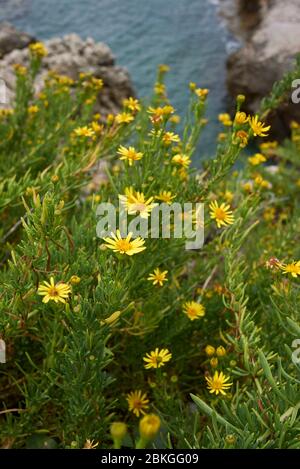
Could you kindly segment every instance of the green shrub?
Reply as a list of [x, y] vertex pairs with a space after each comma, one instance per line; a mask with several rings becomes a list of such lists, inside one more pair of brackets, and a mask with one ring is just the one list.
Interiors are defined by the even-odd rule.
[[[208, 91], [190, 84], [191, 95], [180, 138], [176, 132], [179, 119], [169, 102], [164, 84], [166, 66], [160, 67], [153, 97], [143, 104], [134, 99], [125, 100], [121, 114], [104, 117], [93, 113], [94, 103], [102, 82], [88, 75], [81, 75], [78, 82], [50, 73], [40, 94], [34, 97], [33, 82], [45, 51], [41, 45], [32, 48], [31, 68], [16, 67], [17, 83], [14, 109], [0, 111], [0, 239], [0, 338], [6, 343], [6, 363], [0, 364], [1, 382], [0, 440], [3, 447], [55, 447], [66, 448], [127, 446], [177, 448], [299, 448], [299, 365], [292, 358], [294, 340], [300, 338], [299, 315], [299, 210], [300, 182], [299, 175], [300, 125], [292, 123], [292, 138], [283, 144], [254, 137], [268, 132], [267, 116], [283, 99], [300, 66], [275, 86], [272, 95], [262, 103], [259, 121], [242, 113], [244, 96], [237, 97], [237, 113], [233, 121], [227, 114], [219, 116], [225, 128], [219, 135], [215, 158], [202, 162], [201, 171], [191, 167], [192, 156], [196, 155], [199, 136], [207, 122], [204, 116]], [[147, 217], [157, 202], [203, 203], [205, 212], [205, 243], [201, 250], [185, 250], [185, 238], [134, 240], [121, 242], [123, 254], [109, 249], [109, 243], [96, 235], [96, 208], [100, 201], [118, 205], [120, 194], [132, 216], [138, 209]], [[261, 149], [248, 159], [244, 149], [252, 139]]]

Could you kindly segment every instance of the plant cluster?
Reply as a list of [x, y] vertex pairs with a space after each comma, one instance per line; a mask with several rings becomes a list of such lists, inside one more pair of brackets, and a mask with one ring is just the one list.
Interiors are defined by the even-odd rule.
[[[291, 138], [282, 144], [268, 138], [270, 128], [266, 119], [290, 90], [291, 83], [300, 71], [300, 64], [277, 85], [256, 116], [249, 116], [243, 110], [244, 96], [237, 96], [236, 115], [221, 114], [216, 154], [196, 167], [199, 137], [207, 122], [205, 112], [209, 91], [190, 82], [190, 101], [181, 132], [177, 131], [180, 120], [169, 100], [164, 80], [169, 67], [160, 65], [152, 99], [147, 104], [130, 97], [116, 116], [95, 114], [94, 104], [103, 84], [101, 80], [82, 73], [77, 82], [50, 71], [40, 94], [34, 95], [34, 80], [46, 51], [41, 43], [31, 46], [30, 68], [16, 67], [16, 95], [13, 109], [0, 109], [0, 345], [6, 348], [6, 363], [0, 363], [0, 442], [2, 447], [95, 448], [145, 447], [176, 448], [299, 448], [299, 365], [294, 358], [293, 342], [299, 338], [300, 216], [300, 175], [299, 170], [300, 126], [296, 121], [291, 124]], [[101, 240], [96, 233], [96, 207], [101, 202], [111, 202], [117, 206], [120, 200], [130, 217], [148, 218], [156, 203], [204, 203], [205, 242], [202, 249], [186, 251], [184, 238], [159, 239], [123, 237], [119, 230]]]

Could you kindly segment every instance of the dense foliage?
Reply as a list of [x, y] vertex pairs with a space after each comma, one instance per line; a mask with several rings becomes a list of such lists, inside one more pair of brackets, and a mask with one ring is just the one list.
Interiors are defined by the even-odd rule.
[[[203, 162], [201, 170], [191, 167], [191, 159], [199, 167], [197, 157], [198, 139], [207, 122], [205, 112], [208, 91], [190, 83], [190, 104], [182, 123], [181, 137], [176, 132], [179, 120], [167, 97], [164, 79], [167, 67], [161, 65], [150, 103], [140, 103], [134, 98], [126, 100], [122, 112], [116, 116], [101, 116], [92, 110], [103, 82], [88, 75], [82, 75], [76, 83], [66, 77], [50, 73], [41, 92], [35, 97], [33, 83], [45, 51], [42, 45], [33, 45], [30, 69], [16, 66], [17, 88], [14, 108], [0, 111], [0, 334], [2, 350], [6, 344], [6, 363], [0, 363], [0, 441], [2, 447], [52, 447], [69, 448], [126, 446], [176, 448], [299, 448], [299, 364], [292, 357], [296, 339], [300, 339], [299, 313], [300, 233], [300, 176], [299, 172], [300, 126], [292, 122], [292, 138], [283, 144], [268, 140], [267, 116], [290, 91], [292, 81], [300, 71], [300, 66], [275, 86], [271, 96], [264, 100], [257, 118], [243, 114], [244, 96], [237, 97], [237, 114], [232, 118], [226, 114], [220, 116], [220, 131], [215, 156]], [[147, 217], [157, 202], [204, 203], [205, 244], [200, 250], [185, 250], [185, 238], [133, 240], [112, 243], [96, 235], [96, 208], [100, 201], [118, 205], [120, 194], [131, 217], [140, 210]], [[249, 144], [255, 148], [249, 157]]]

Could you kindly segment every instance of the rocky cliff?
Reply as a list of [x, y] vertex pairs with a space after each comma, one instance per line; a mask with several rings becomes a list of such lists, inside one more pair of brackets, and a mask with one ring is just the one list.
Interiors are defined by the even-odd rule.
[[[118, 112], [122, 104], [123, 99], [134, 95], [133, 87], [128, 73], [126, 69], [115, 64], [115, 59], [109, 47], [103, 43], [97, 43], [91, 38], [84, 40], [74, 33], [60, 38], [54, 38], [44, 42], [49, 54], [43, 60], [42, 69], [36, 80], [36, 87], [37, 91], [42, 87], [44, 79], [50, 69], [58, 73], [76, 79], [81, 72], [91, 72], [95, 77], [103, 79], [104, 87], [98, 97], [97, 110], [104, 115]], [[7, 23], [1, 23], [0, 28], [0, 77], [6, 82], [8, 99], [13, 100], [15, 84], [14, 64], [28, 65], [29, 56], [27, 46], [37, 40], [23, 32], [17, 31], [13, 26]]]
[[[281, 78], [285, 71], [293, 67], [295, 57], [300, 51], [300, 0], [255, 0], [251, 2], [243, 0], [236, 0], [236, 10], [239, 20], [240, 31], [245, 31], [239, 37], [245, 42], [241, 49], [229, 56], [227, 63], [228, 76], [227, 81], [229, 93], [233, 97], [240, 93], [246, 94], [249, 112], [253, 112], [257, 110], [260, 100], [271, 91], [273, 83]], [[272, 117], [272, 123], [275, 131], [283, 136], [288, 132], [288, 125], [291, 119], [300, 120], [300, 105], [294, 104], [289, 99], [279, 110], [277, 114]], [[233, 22], [229, 19], [233, 32], [238, 35], [237, 21]], [[251, 21], [246, 22], [248, 17]], [[249, 3], [252, 8], [249, 10]]]

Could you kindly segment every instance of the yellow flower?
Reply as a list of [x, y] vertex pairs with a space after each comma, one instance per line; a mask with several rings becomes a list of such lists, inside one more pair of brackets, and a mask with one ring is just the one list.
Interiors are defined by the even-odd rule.
[[160, 428], [161, 423], [160, 419], [157, 415], [151, 414], [149, 414], [144, 416], [141, 420], [139, 424], [139, 429], [141, 438], [147, 441], [153, 440], [158, 432]]
[[234, 122], [239, 125], [240, 125], [244, 124], [248, 122], [249, 116], [248, 118], [245, 112], [237, 112], [235, 116]]
[[79, 137], [84, 137], [89, 138], [94, 136], [95, 134], [93, 130], [87, 126], [82, 126], [84, 127], [79, 127], [75, 129], [74, 128], [73, 134], [74, 136]]
[[234, 198], [234, 194], [231, 191], [227, 190], [226, 190], [224, 194], [224, 197], [228, 203], [232, 202], [233, 198]]
[[257, 153], [253, 156], [248, 158], [249, 163], [255, 166], [260, 164], [266, 161], [266, 160], [265, 156], [259, 153]]
[[28, 113], [32, 115], [36, 114], [36, 112], [37, 114], [39, 110], [38, 106], [34, 105], [30, 106], [28, 108]]
[[133, 112], [138, 111], [141, 109], [140, 105], [138, 100], [133, 98], [134, 97], [129, 97], [128, 99], [124, 99], [123, 102], [124, 107], [128, 108], [129, 110]]
[[217, 346], [216, 353], [218, 357], [222, 357], [226, 355], [226, 351], [224, 347], [223, 346], [219, 346], [218, 348]]
[[243, 130], [240, 130], [234, 134], [233, 139], [233, 143], [240, 146], [241, 148], [245, 148], [247, 146], [249, 137], [248, 133]]
[[180, 142], [180, 137], [176, 134], [172, 132], [165, 132], [163, 135], [162, 140], [165, 145], [168, 146], [173, 142], [178, 143]]
[[185, 302], [183, 305], [183, 310], [184, 314], [186, 314], [191, 321], [196, 320], [205, 315], [205, 307], [201, 304], [194, 301], [189, 301], [191, 302]]
[[248, 181], [242, 184], [242, 188], [247, 192], [251, 193], [253, 189], [253, 183], [252, 181]]
[[157, 196], [155, 196], [156, 199], [168, 204], [171, 204], [173, 199], [177, 196], [175, 195], [171, 195], [173, 194], [169, 191], [162, 190]]
[[131, 256], [140, 252], [141, 252], [147, 248], [144, 245], [145, 241], [141, 237], [137, 237], [137, 238], [131, 241], [132, 233], [129, 233], [126, 238], [122, 238], [120, 230], [117, 230], [116, 233], [117, 234], [111, 233], [112, 238], [107, 237], [102, 239], [106, 242], [105, 246], [110, 249], [111, 249], [116, 253], [125, 254]]
[[172, 159], [173, 163], [181, 166], [184, 168], [188, 168], [191, 162], [191, 161], [188, 155], [182, 154], [175, 154]]
[[283, 272], [283, 274], [291, 274], [292, 277], [297, 278], [297, 276], [300, 276], [300, 261], [295, 262], [294, 260], [292, 263], [286, 264], [280, 264], [279, 266], [280, 268]]
[[170, 122], [175, 123], [173, 124], [177, 124], [179, 123], [181, 119], [179, 115], [174, 115], [170, 117]]
[[122, 204], [130, 215], [134, 215], [138, 213], [142, 218], [148, 218], [149, 214], [152, 210], [157, 204], [152, 203], [154, 199], [153, 197], [146, 198], [142, 192], [135, 192], [133, 188], [131, 187], [125, 189], [125, 195], [119, 195], [119, 198]]
[[115, 120], [118, 124], [129, 123], [133, 121], [134, 119], [133, 115], [129, 113], [125, 112], [121, 112], [123, 113], [118, 114], [115, 116]]
[[121, 154], [120, 160], [124, 160], [128, 161], [129, 166], [132, 166], [133, 162], [136, 161], [140, 160], [143, 156], [143, 153], [139, 152], [136, 151], [134, 147], [130, 146], [127, 148], [121, 145], [118, 150], [117, 152], [120, 156]]
[[218, 134], [217, 139], [217, 140], [221, 142], [225, 140], [226, 140], [227, 136], [226, 133], [222, 132]]
[[83, 449], [95, 449], [99, 444], [98, 442], [94, 442], [94, 440], [87, 439], [84, 444], [84, 445]]
[[224, 126], [230, 126], [232, 125], [232, 121], [230, 115], [227, 113], [222, 113], [220, 114], [219, 114], [218, 118], [221, 123], [223, 123]]
[[209, 92], [209, 90], [208, 89], [196, 88], [198, 89], [194, 89], [196, 90], [194, 91], [196, 95], [200, 98], [205, 99], [207, 96]]
[[264, 211], [263, 213], [263, 217], [266, 222], [269, 222], [274, 220], [276, 213], [276, 211], [274, 207], [267, 207]]
[[99, 135], [103, 130], [104, 126], [95, 121], [94, 120], [91, 124], [91, 127], [94, 132]]
[[215, 219], [218, 229], [219, 228], [223, 226], [229, 225], [234, 223], [234, 217], [231, 210], [230, 211], [230, 206], [223, 203], [219, 206], [218, 202], [217, 201], [213, 201], [209, 206], [210, 210], [211, 210], [210, 214], [210, 218]]
[[170, 71], [170, 66], [166, 64], [160, 64], [158, 67], [158, 71], [161, 73], [168, 73], [166, 72]]
[[206, 380], [208, 384], [207, 385], [210, 393], [215, 393], [217, 396], [220, 392], [222, 395], [226, 395], [226, 392], [228, 389], [232, 384], [227, 381], [231, 378], [227, 376], [222, 372], [220, 372], [216, 371], [213, 377], [205, 377]]
[[212, 359], [211, 357], [210, 364], [213, 368], [216, 368], [218, 364], [218, 359], [217, 357], [213, 357]]
[[154, 90], [155, 94], [160, 95], [164, 95], [166, 92], [166, 87], [163, 83], [157, 82], [154, 86]]
[[81, 278], [80, 277], [76, 275], [72, 275], [70, 279], [70, 283], [76, 285], [74, 284], [79, 284], [81, 280]]
[[172, 356], [168, 349], [162, 349], [160, 350], [157, 348], [149, 353], [145, 354], [147, 355], [142, 359], [147, 363], [143, 366], [147, 369], [155, 368], [156, 369], [166, 365], [164, 364], [171, 360]]
[[107, 116], [106, 121], [108, 125], [114, 124], [113, 123], [115, 119], [115, 116], [112, 114], [110, 112]]
[[147, 280], [152, 281], [153, 281], [153, 285], [158, 285], [162, 287], [164, 282], [168, 281], [168, 279], [166, 278], [168, 271], [160, 271], [159, 267], [158, 269], [157, 267], [155, 270], [154, 268], [154, 273], [151, 273], [148, 278]]
[[44, 281], [44, 285], [39, 285], [38, 290], [38, 294], [44, 297], [43, 299], [43, 303], [47, 303], [51, 300], [55, 301], [55, 303], [62, 302], [60, 303], [65, 303], [69, 296], [71, 292], [71, 288], [68, 284], [61, 282], [54, 284], [54, 277], [50, 277], [50, 282]]
[[211, 346], [212, 345], [208, 345], [205, 347], [205, 351], [208, 356], [213, 356], [215, 353], [215, 347]]
[[145, 414], [145, 409], [149, 408], [148, 402], [149, 404], [149, 399], [147, 399], [147, 395], [145, 392], [143, 395], [141, 390], [137, 390], [127, 394], [126, 400], [127, 400], [129, 408], [129, 411], [132, 411], [138, 418], [141, 414]]
[[14, 64], [13, 67], [16, 73], [21, 76], [25, 76], [27, 74], [27, 70], [28, 71], [26, 67], [20, 64]]
[[32, 44], [31, 45], [30, 43], [29, 48], [32, 54], [40, 58], [41, 58], [47, 55], [48, 53], [48, 52], [45, 46], [41, 42], [37, 42]]
[[100, 91], [103, 87], [104, 83], [102, 79], [101, 78], [91, 77], [85, 84], [86, 87], [89, 88], [93, 89], [95, 91]]
[[259, 147], [260, 147], [261, 151], [273, 149], [276, 149], [278, 146], [278, 142], [276, 141], [269, 141], [261, 143]]
[[150, 115], [151, 113], [150, 119], [153, 124], [157, 124], [161, 122], [162, 122], [163, 118], [169, 116], [174, 113], [174, 108], [170, 105], [166, 105], [162, 107], [152, 108], [154, 107], [149, 107], [147, 111]]
[[264, 126], [266, 125], [262, 122], [258, 120], [258, 115], [253, 116], [255, 117], [250, 117], [249, 121], [250, 123], [251, 128], [253, 132], [254, 136], [266, 137], [269, 134], [265, 133], [268, 132], [270, 130], [271, 126]]
[[122, 441], [122, 439], [126, 436], [127, 432], [127, 426], [125, 423], [121, 422], [113, 422], [110, 426], [110, 432], [113, 439], [113, 440]]
[[259, 174], [257, 174], [254, 179], [255, 184], [256, 184], [262, 188], [270, 189], [272, 186], [270, 182], [266, 180]]

